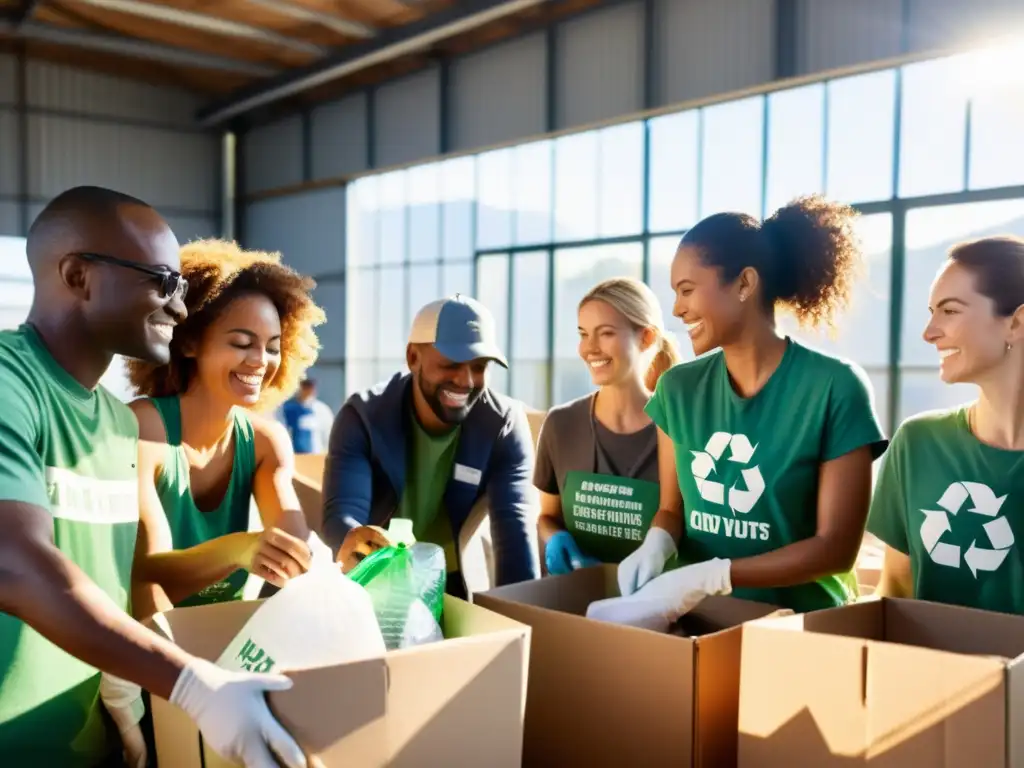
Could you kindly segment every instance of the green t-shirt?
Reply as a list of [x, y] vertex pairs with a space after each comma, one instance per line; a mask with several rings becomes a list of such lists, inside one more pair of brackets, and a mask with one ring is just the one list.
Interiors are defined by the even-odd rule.
[[923, 413], [908, 420], [898, 429], [878, 474], [867, 529], [888, 545], [910, 557], [915, 598], [1008, 613], [1024, 614], [1024, 560], [1015, 542], [1024, 542], [1024, 452], [998, 449], [980, 442], [969, 429], [966, 406], [952, 410]]
[[395, 517], [413, 520], [413, 533], [416, 540], [436, 544], [444, 549], [448, 572], [457, 570], [458, 562], [456, 549], [449, 516], [443, 505], [443, 497], [452, 473], [461, 427], [435, 437], [424, 430], [414, 415], [409, 415], [411, 442], [408, 448], [408, 458], [405, 488]]
[[[200, 510], [192, 494], [189, 462], [183, 446], [180, 400], [177, 396], [150, 399], [163, 419], [168, 444], [165, 451], [163, 466], [157, 478], [156, 489], [171, 532], [173, 548], [180, 550], [190, 548], [220, 537], [249, 530], [250, 506], [256, 469], [255, 434], [250, 418], [242, 409], [234, 409], [234, 448], [230, 480], [222, 498], [213, 510]], [[223, 579], [176, 603], [180, 607], [196, 606], [242, 599], [248, 576], [246, 569], [239, 569]]]
[[[130, 579], [138, 522], [137, 450], [139, 429], [133, 414], [122, 402], [101, 388], [92, 393], [71, 377], [50, 355], [33, 329], [26, 326], [0, 334], [0, 499], [39, 506], [52, 514], [55, 545], [102, 589], [120, 609], [129, 608]], [[71, 656], [13, 616], [0, 613], [0, 764], [92, 768], [113, 748], [99, 701], [100, 674], [96, 669]]]
[[[684, 505], [685, 531], [680, 546], [680, 561], [690, 563], [716, 558], [738, 559], [766, 553], [815, 535], [820, 465], [869, 444], [877, 457], [886, 444], [874, 412], [871, 391], [866, 375], [855, 365], [818, 352], [791, 340], [777, 369], [757, 395], [746, 399], [735, 393], [720, 349], [671, 369], [661, 377], [646, 411], [675, 444], [677, 472]], [[813, 583], [774, 589], [734, 589], [734, 596], [767, 603], [801, 612], [837, 606], [855, 599], [858, 590], [853, 572], [825, 577]]]

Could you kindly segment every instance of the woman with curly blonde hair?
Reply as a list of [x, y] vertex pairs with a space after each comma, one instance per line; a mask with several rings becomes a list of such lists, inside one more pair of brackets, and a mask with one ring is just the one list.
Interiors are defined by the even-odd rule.
[[[127, 377], [141, 398], [131, 403], [140, 425], [140, 529], [135, 561], [133, 600], [137, 615], [145, 616], [170, 607], [240, 599], [249, 572], [276, 586], [308, 568], [307, 527], [292, 484], [294, 457], [287, 430], [267, 414], [294, 392], [308, 367], [316, 360], [319, 344], [313, 329], [326, 318], [310, 295], [314, 282], [281, 264], [279, 255], [241, 249], [236, 243], [208, 239], [183, 246], [180, 269], [189, 286], [185, 299], [189, 317], [174, 330], [170, 361], [163, 366], [131, 360]], [[249, 533], [250, 500], [258, 507], [264, 531]]]

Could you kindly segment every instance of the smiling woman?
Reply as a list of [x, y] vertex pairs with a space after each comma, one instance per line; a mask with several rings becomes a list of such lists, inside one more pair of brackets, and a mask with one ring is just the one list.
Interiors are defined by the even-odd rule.
[[928, 306], [931, 316], [922, 337], [939, 352], [941, 380], [947, 384], [968, 383], [977, 385], [981, 395], [970, 404], [922, 413], [904, 421], [894, 435], [891, 449], [881, 466], [871, 506], [867, 529], [887, 544], [878, 592], [882, 595], [916, 598], [1008, 613], [1024, 614], [1024, 560], [1016, 543], [1024, 538], [1024, 520], [1019, 499], [1024, 495], [1024, 325], [1024, 239], [1000, 235], [954, 245], [933, 282]]
[[[189, 317], [174, 330], [169, 363], [160, 366], [133, 361], [127, 364], [129, 380], [141, 398], [131, 404], [140, 424], [140, 537], [136, 558], [133, 604], [140, 618], [171, 604], [188, 605], [241, 599], [249, 572], [277, 586], [308, 567], [307, 528], [291, 483], [294, 461], [290, 440], [282, 425], [265, 415], [293, 393], [307, 368], [315, 361], [319, 345], [313, 328], [325, 318], [310, 296], [314, 282], [281, 264], [278, 254], [245, 251], [229, 241], [207, 240], [186, 245], [181, 252], [182, 275], [189, 285], [185, 301]], [[250, 501], [254, 499], [262, 519], [263, 533], [249, 532]]]

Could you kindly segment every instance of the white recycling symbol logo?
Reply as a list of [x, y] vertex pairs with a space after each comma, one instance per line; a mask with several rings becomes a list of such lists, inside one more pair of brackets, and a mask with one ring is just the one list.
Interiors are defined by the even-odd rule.
[[939, 510], [922, 510], [924, 517], [920, 532], [922, 542], [934, 563], [955, 568], [960, 568], [961, 546], [941, 541], [942, 536], [952, 529], [949, 515], [956, 517], [963, 509], [965, 503], [970, 499], [971, 504], [965, 511], [991, 519], [982, 526], [987, 534], [989, 547], [979, 546], [976, 538], [963, 555], [963, 560], [977, 579], [979, 571], [992, 572], [1000, 567], [1014, 544], [1014, 536], [1007, 518], [998, 514], [1007, 495], [997, 497], [987, 485], [971, 482], [953, 482], [946, 490], [938, 502]]
[[[693, 458], [691, 470], [701, 497], [707, 501], [721, 505], [725, 503], [725, 484], [711, 478], [717, 471], [717, 463], [729, 448], [729, 461], [744, 465], [749, 464], [756, 448], [745, 435], [716, 432], [709, 439], [703, 451], [691, 451]], [[743, 468], [740, 472], [746, 487], [741, 489], [736, 483], [728, 489], [728, 504], [733, 513], [748, 514], [765, 491], [765, 484], [758, 466]]]

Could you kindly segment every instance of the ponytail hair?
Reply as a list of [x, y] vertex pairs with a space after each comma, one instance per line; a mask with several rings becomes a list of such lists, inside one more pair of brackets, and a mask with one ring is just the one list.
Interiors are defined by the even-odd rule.
[[705, 264], [719, 268], [723, 283], [733, 282], [747, 266], [757, 270], [762, 284], [761, 297], [766, 310], [772, 312], [778, 306], [791, 312], [803, 327], [833, 326], [836, 316], [848, 306], [854, 284], [862, 267], [862, 251], [854, 226], [858, 214], [852, 207], [813, 195], [798, 198], [779, 209], [762, 223], [748, 214], [721, 213], [705, 218], [686, 233], [681, 243], [698, 249]]
[[623, 315], [635, 331], [651, 328], [658, 337], [653, 345], [653, 354], [644, 378], [646, 389], [653, 391], [661, 375], [681, 360], [676, 344], [665, 332], [662, 309], [656, 295], [646, 284], [633, 278], [617, 277], [599, 282], [579, 302], [578, 309], [591, 301], [602, 301]]
[[658, 347], [645, 376], [645, 385], [648, 391], [654, 392], [660, 376], [682, 360], [676, 344], [672, 338], [662, 331], [659, 332]]

